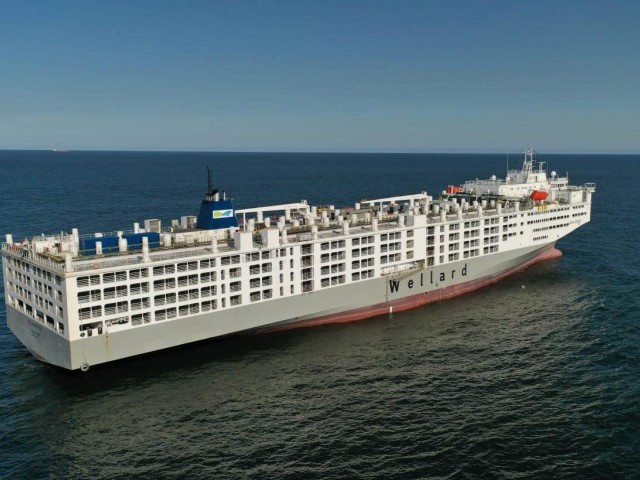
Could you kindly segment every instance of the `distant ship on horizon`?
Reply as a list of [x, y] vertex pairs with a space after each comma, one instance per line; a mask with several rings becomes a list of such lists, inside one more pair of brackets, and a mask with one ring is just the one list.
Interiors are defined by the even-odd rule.
[[58, 153], [65, 153], [70, 151], [67, 149], [53, 148], [52, 151]]

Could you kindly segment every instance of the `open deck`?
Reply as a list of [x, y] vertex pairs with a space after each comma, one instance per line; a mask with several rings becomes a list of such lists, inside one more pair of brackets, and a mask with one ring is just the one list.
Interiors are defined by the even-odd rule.
[[[85, 255], [81, 250], [78, 256], [73, 256], [71, 268], [65, 265], [64, 253], [33, 250], [33, 240], [39, 240], [43, 237], [36, 237], [27, 245], [2, 243], [2, 253], [17, 258], [28, 258], [30, 262], [60, 273], [80, 272], [101, 269], [107, 269], [166, 260], [206, 256], [237, 252], [233, 239], [229, 238], [179, 244], [150, 248], [149, 260], [145, 261], [141, 250], [133, 251]], [[327, 228], [317, 224], [317, 238], [313, 238], [311, 226], [307, 225], [288, 229], [285, 241], [280, 241], [281, 245], [316, 242], [377, 231], [399, 229], [398, 215], [388, 215], [382, 217], [375, 226], [370, 222], [361, 221], [349, 226], [349, 232], [346, 236], [343, 229], [337, 222], [331, 223]], [[421, 214], [425, 217], [426, 225], [438, 225], [456, 221], [495, 216], [499, 211], [497, 207], [492, 209], [471, 209], [465, 212], [435, 213]], [[269, 247], [261, 242], [260, 229], [253, 234], [252, 250], [261, 250]], [[499, 209], [501, 214], [507, 214], [519, 211], [517, 207]], [[58, 240], [68, 238], [68, 233], [49, 237]], [[410, 228], [405, 225], [401, 228]]]

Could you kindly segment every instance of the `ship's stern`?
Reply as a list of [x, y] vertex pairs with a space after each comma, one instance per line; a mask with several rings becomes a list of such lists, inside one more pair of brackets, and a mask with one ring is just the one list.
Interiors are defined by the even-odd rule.
[[70, 342], [62, 336], [9, 305], [7, 305], [7, 324], [9, 328], [20, 341], [31, 353], [38, 360], [67, 369], [76, 369], [80, 366], [73, 366], [71, 360], [71, 353]]

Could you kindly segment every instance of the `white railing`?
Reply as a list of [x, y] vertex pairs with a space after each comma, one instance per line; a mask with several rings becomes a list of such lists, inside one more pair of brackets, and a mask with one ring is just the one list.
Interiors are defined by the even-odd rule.
[[[73, 259], [71, 267], [73, 272], [81, 272], [133, 265], [140, 265], [144, 264], [142, 252], [129, 252], [101, 256], [77, 257]], [[28, 247], [15, 244], [9, 244], [5, 242], [1, 245], [2, 254], [20, 259], [24, 259], [31, 263], [56, 272], [65, 272], [65, 264], [61, 256], [52, 256], [42, 253], [37, 253]], [[150, 252], [150, 261], [159, 262], [201, 256], [211, 256], [213, 252], [210, 241], [192, 244], [184, 244], [154, 249]], [[325, 228], [319, 227], [318, 240], [345, 237], [342, 229], [336, 224]], [[377, 226], [378, 231], [394, 230], [399, 228], [397, 215], [384, 216]], [[350, 226], [350, 236], [373, 233], [372, 224], [359, 222]], [[224, 253], [237, 252], [230, 241], [218, 241], [217, 253]], [[288, 236], [290, 242], [311, 241], [311, 234], [305, 231]], [[443, 223], [440, 214], [427, 213], [426, 225], [434, 225]], [[479, 218], [477, 210], [469, 210], [462, 212], [462, 221]], [[511, 207], [502, 209], [502, 214], [511, 214], [520, 211], [524, 212], [529, 210], [524, 205], [522, 210]], [[445, 215], [444, 222], [449, 222], [457, 220], [458, 212]], [[490, 217], [497, 215], [497, 209], [486, 209], [482, 217]], [[583, 187], [568, 187], [574, 189], [595, 189], [595, 184], [588, 184]], [[254, 241], [253, 248], [261, 249], [266, 246]], [[552, 209], [555, 205], [551, 204], [546, 207]]]

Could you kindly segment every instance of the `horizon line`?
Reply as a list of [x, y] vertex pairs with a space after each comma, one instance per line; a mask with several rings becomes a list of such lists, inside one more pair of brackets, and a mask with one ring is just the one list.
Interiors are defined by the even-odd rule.
[[[467, 154], [490, 155], [515, 155], [522, 154], [525, 150], [515, 149], [500, 150], [480, 149], [476, 150], [468, 149], [460, 150], [438, 149], [429, 151], [423, 150], [372, 150], [368, 149], [350, 150], [337, 150], [333, 149], [321, 150], [263, 149], [222, 149], [218, 150], [200, 149], [164, 149], [118, 148], [50, 148], [7, 148], [1, 147], [0, 151], [43, 152], [62, 153], [81, 152], [108, 152], [163, 153], [207, 153], [222, 154], [237, 153], [241, 154], [250, 153], [277, 154], [359, 154], [366, 155], [377, 154], [424, 155], [439, 154]], [[542, 151], [541, 154], [548, 155], [640, 155], [640, 150], [636, 152], [630, 151], [570, 151], [565, 149], [558, 151]]]

